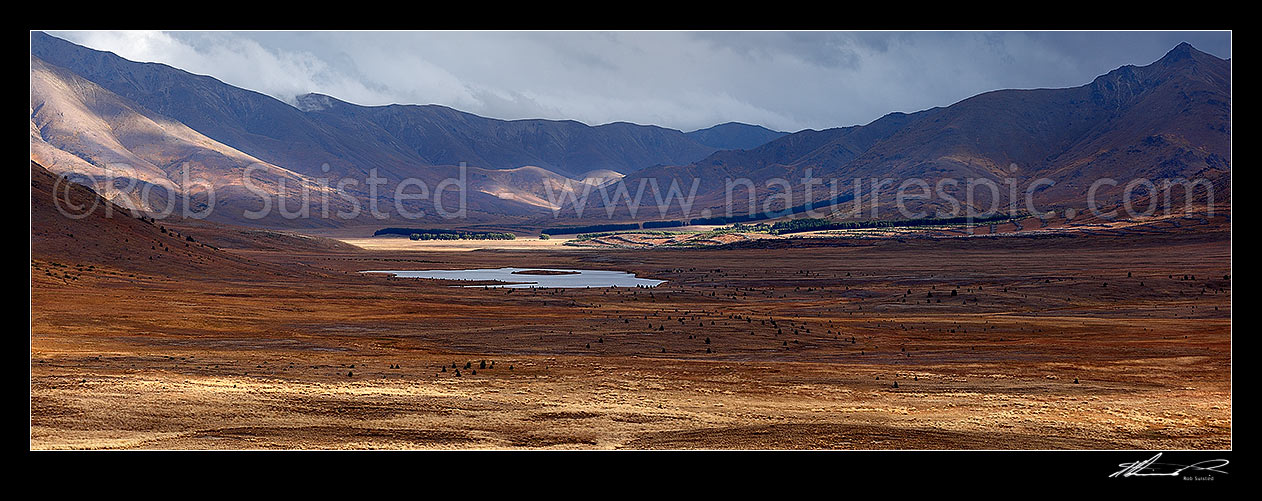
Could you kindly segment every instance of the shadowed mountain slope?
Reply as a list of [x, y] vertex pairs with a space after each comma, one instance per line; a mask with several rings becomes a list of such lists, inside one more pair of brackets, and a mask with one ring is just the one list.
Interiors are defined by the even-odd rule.
[[89, 188], [56, 175], [32, 160], [30, 164], [31, 202], [31, 253], [33, 259], [46, 260], [63, 266], [52, 266], [47, 272], [68, 280], [77, 274], [72, 268], [92, 266], [148, 276], [161, 275], [203, 275], [226, 276], [263, 273], [281, 273], [274, 267], [228, 253], [173, 230], [165, 222], [134, 217], [130, 211], [103, 198]]
[[[258, 197], [247, 190], [246, 173], [250, 168], [249, 182], [254, 190], [272, 197], [302, 189], [320, 190], [311, 179], [260, 160], [209, 138], [179, 122], [146, 109], [64, 69], [48, 64], [32, 55], [30, 62], [31, 101], [30, 132], [31, 158], [58, 174], [74, 172], [117, 203], [150, 211], [164, 211], [175, 195], [189, 194], [193, 210], [203, 210], [208, 203], [235, 208], [249, 208], [248, 202]], [[216, 192], [213, 199], [204, 195], [212, 187]]]
[[299, 96], [295, 107], [260, 93], [234, 87], [208, 76], [197, 75], [162, 64], [133, 62], [108, 52], [92, 50], [37, 31], [32, 34], [32, 55], [66, 68], [115, 93], [183, 123], [209, 137], [270, 163], [309, 175], [323, 174], [322, 166], [327, 163], [335, 174], [363, 173], [375, 167], [385, 176], [397, 179], [410, 176], [425, 177], [418, 167], [465, 163], [474, 167], [498, 169], [535, 165], [575, 178], [593, 170], [607, 169], [625, 173], [658, 164], [679, 164], [695, 161], [715, 151], [674, 129], [622, 123], [588, 126], [575, 121], [489, 119], [438, 105], [357, 106], [318, 94]]
[[699, 143], [721, 150], [742, 149], [752, 149], [789, 134], [785, 132], [774, 131], [758, 125], [752, 125], [736, 122], [730, 122], [686, 133], [685, 134]]
[[[1199, 51], [1184, 42], [1150, 66], [1123, 66], [1080, 87], [1057, 89], [1003, 90], [981, 94], [946, 107], [909, 114], [892, 114], [863, 126], [794, 133], [748, 151], [721, 151], [691, 165], [658, 167], [634, 173], [624, 180], [633, 188], [640, 179], [653, 178], [660, 187], [674, 182], [686, 190], [699, 180], [696, 209], [725, 210], [726, 181], [744, 179], [756, 185], [760, 210], [775, 190], [766, 183], [777, 178], [786, 180], [796, 188], [792, 202], [777, 201], [769, 207], [774, 210], [806, 202], [801, 184], [806, 171], [825, 181], [839, 181], [841, 194], [852, 190], [855, 179], [862, 179], [865, 194], [873, 178], [893, 181], [880, 189], [881, 205], [893, 204], [893, 190], [905, 180], [920, 179], [932, 186], [941, 180], [987, 180], [1005, 188], [1010, 179], [1023, 189], [1040, 178], [1055, 182], [1037, 189], [1035, 201], [1049, 207], [1084, 206], [1090, 184], [1101, 179], [1118, 180], [1118, 186], [1105, 185], [1096, 193], [1102, 202], [1117, 203], [1127, 182], [1137, 178], [1154, 181], [1202, 178], [1210, 181], [1230, 173], [1230, 62]], [[993, 200], [983, 189], [975, 203], [979, 209], [1008, 203], [1006, 193]], [[947, 213], [944, 200], [918, 201], [913, 209]], [[828, 199], [826, 190], [817, 187], [810, 202]], [[736, 199], [741, 200], [746, 190], [737, 188]], [[745, 213], [744, 205], [735, 208], [736, 213]]]

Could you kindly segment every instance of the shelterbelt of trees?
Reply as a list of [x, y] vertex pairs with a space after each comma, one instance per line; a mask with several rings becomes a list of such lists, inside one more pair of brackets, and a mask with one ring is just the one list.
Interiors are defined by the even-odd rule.
[[480, 233], [457, 233], [453, 234], [449, 233], [440, 234], [426, 233], [414, 233], [408, 236], [413, 240], [514, 240], [516, 236], [510, 233], [486, 232]]
[[403, 228], [393, 227], [375, 231], [373, 236], [392, 235], [405, 235], [414, 240], [511, 240], [516, 239], [516, 235], [512, 233], [438, 229]]
[[[817, 231], [834, 230], [920, 226], [989, 224], [1014, 219], [1022, 219], [1024, 215], [999, 214], [987, 216], [904, 219], [899, 220], [837, 221], [821, 218], [804, 218], [781, 221], [773, 224], [765, 223], [748, 224], [737, 222], [711, 232], [737, 232], [764, 233], [779, 235]], [[575, 240], [583, 240], [616, 234], [627, 233], [668, 235], [672, 233], [660, 229], [699, 224], [697, 219], [689, 221], [659, 221], [640, 223], [616, 223], [596, 225], [546, 228], [541, 231], [541, 236], [556, 235], [575, 235]], [[741, 217], [717, 219], [741, 219]], [[707, 222], [717, 218], [709, 218]]]
[[768, 232], [776, 235], [828, 230], [920, 226], [971, 224], [983, 224], [1021, 218], [1008, 214], [983, 217], [969, 217], [929, 218], [877, 221], [846, 221], [842, 222], [816, 218], [808, 218], [796, 219], [778, 222], [771, 225]]
[[616, 223], [582, 226], [554, 227], [541, 229], [541, 234], [550, 235], [576, 235], [615, 232], [631, 230], [669, 228], [686, 226], [690, 222], [683, 220], [671, 220], [667, 221], [649, 221], [641, 223]]

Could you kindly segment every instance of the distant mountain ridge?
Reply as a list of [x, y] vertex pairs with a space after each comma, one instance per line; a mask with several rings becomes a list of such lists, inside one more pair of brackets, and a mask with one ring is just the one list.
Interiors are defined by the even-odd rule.
[[[279, 197], [302, 201], [304, 189], [317, 202], [333, 183], [321, 185], [316, 177], [301, 174], [263, 161], [203, 135], [180, 122], [116, 94], [68, 70], [50, 64], [31, 55], [30, 159], [57, 174], [73, 174], [76, 180], [99, 191], [114, 203], [156, 213], [177, 207], [186, 194], [193, 212], [207, 212], [213, 221], [268, 227], [325, 227], [371, 221], [364, 212], [347, 220], [324, 218], [287, 218], [277, 210], [260, 219], [245, 218], [244, 211], [257, 211], [266, 203], [258, 197], [264, 193], [275, 207]], [[467, 204], [470, 221], [502, 220], [506, 217], [521, 217], [541, 213], [554, 207], [549, 194], [570, 191], [569, 178], [539, 167], [525, 166], [513, 169], [464, 168], [463, 175], [468, 184]], [[462, 177], [461, 170], [452, 166], [412, 166], [413, 171], [436, 188], [436, 180]], [[591, 171], [577, 186], [622, 176], [608, 169]], [[329, 213], [351, 208], [342, 195], [328, 194]], [[347, 189], [349, 196], [358, 197], [361, 207], [373, 198], [360, 184]], [[249, 188], [244, 184], [246, 168], [254, 167]], [[400, 178], [396, 177], [380, 193], [390, 193]], [[397, 172], [409, 166], [388, 166], [387, 172]], [[214, 188], [214, 199], [209, 199], [208, 188]], [[363, 122], [348, 125], [365, 128]]]
[[[300, 189], [321, 190], [313, 180], [283, 168], [266, 163], [207, 137], [177, 121], [151, 111], [69, 71], [31, 56], [31, 86], [30, 147], [32, 160], [58, 173], [70, 172], [95, 180], [95, 188], [103, 190], [114, 202], [149, 211], [164, 211], [175, 194], [184, 193], [202, 203], [215, 202], [245, 209], [235, 204], [245, 199], [244, 170], [252, 166], [256, 167], [251, 176], [255, 188], [274, 196]], [[217, 201], [200, 196], [212, 186], [217, 193]]]
[[[887, 204], [899, 182], [920, 178], [931, 185], [942, 179], [985, 179], [1004, 187], [1009, 178], [1024, 186], [1042, 177], [1054, 181], [1052, 186], [1042, 186], [1034, 196], [1040, 204], [1083, 207], [1090, 184], [1099, 179], [1120, 179], [1119, 186], [1105, 186], [1097, 192], [1103, 201], [1117, 202], [1125, 183], [1133, 179], [1168, 180], [1202, 177], [1212, 180], [1230, 174], [1230, 62], [1199, 51], [1184, 42], [1150, 65], [1121, 67], [1078, 87], [1054, 89], [1000, 90], [980, 94], [948, 106], [908, 114], [893, 113], [865, 125], [790, 134], [753, 149], [720, 151], [690, 165], [654, 167], [628, 175], [623, 181], [633, 186], [642, 179], [654, 179], [659, 186], [675, 183], [686, 189], [698, 180], [697, 210], [726, 211], [726, 179], [746, 179], [757, 185], [759, 206], [773, 194], [763, 183], [780, 178], [795, 184], [797, 198], [771, 206], [771, 210], [828, 198], [821, 187], [811, 201], [802, 196], [801, 180], [808, 172], [817, 179], [842, 181], [892, 179], [892, 186], [883, 189]], [[931, 213], [946, 208], [939, 202], [917, 202]], [[1001, 193], [999, 201], [1006, 204], [1008, 197]], [[988, 195], [979, 204], [991, 203]]]
[[721, 150], [746, 149], [752, 149], [789, 134], [785, 132], [775, 131], [759, 125], [753, 125], [736, 122], [729, 122], [686, 133], [685, 134], [699, 143]]
[[491, 119], [436, 105], [359, 106], [316, 94], [299, 97], [298, 108], [258, 92], [237, 88], [208, 76], [197, 75], [162, 64], [133, 62], [108, 52], [92, 50], [41, 32], [31, 33], [32, 56], [67, 69], [149, 109], [175, 119], [220, 142], [265, 161], [308, 175], [319, 174], [326, 163], [335, 171], [360, 172], [375, 167], [397, 176], [415, 175], [415, 167], [464, 163], [478, 168], [503, 169], [534, 165], [577, 178], [592, 170], [612, 170], [624, 173], [659, 164], [686, 164], [716, 151], [673, 129], [619, 122], [591, 127], [576, 121]]
[[[258, 198], [262, 192], [275, 204], [280, 196], [301, 201], [304, 189], [314, 198], [329, 190], [318, 179], [264, 162], [203, 135], [172, 118], [157, 113], [66, 70], [31, 56], [30, 159], [57, 174], [73, 174], [76, 180], [96, 190], [114, 203], [151, 212], [161, 212], [187, 194], [195, 213], [205, 210], [210, 203], [216, 204], [211, 217], [215, 221], [258, 226], [308, 227], [347, 224], [326, 218], [286, 218], [274, 210], [263, 220], [242, 220], [244, 210], [257, 211], [264, 202]], [[509, 169], [464, 168], [463, 175], [468, 187], [468, 207], [476, 219], [530, 215], [554, 208], [549, 194], [571, 191], [570, 179], [536, 165]], [[462, 176], [455, 166], [432, 166], [421, 168], [435, 180]], [[621, 177], [617, 172], [596, 169], [576, 185], [581, 186]], [[349, 209], [348, 201], [340, 195], [328, 194], [331, 210]], [[351, 187], [348, 191], [368, 203], [371, 194]], [[247, 189], [245, 171], [254, 168]], [[214, 189], [214, 200], [207, 198], [210, 187]]]
[[[696, 209], [722, 216], [728, 179], [745, 179], [755, 184], [756, 205], [770, 210], [828, 198], [821, 188], [809, 200], [797, 190], [804, 175], [827, 179], [890, 179], [884, 196], [902, 181], [980, 178], [1002, 185], [1010, 178], [1025, 184], [1044, 177], [1055, 182], [1034, 194], [1041, 205], [1080, 206], [1088, 184], [1100, 178], [1169, 180], [1190, 177], [1230, 179], [1230, 63], [1182, 43], [1152, 65], [1120, 67], [1082, 86], [1057, 89], [1000, 90], [980, 94], [951, 105], [910, 113], [891, 113], [865, 125], [786, 133], [734, 121], [691, 132], [619, 122], [595, 126], [564, 120], [497, 120], [438, 105], [359, 106], [320, 94], [298, 96], [295, 107], [266, 95], [157, 63], [139, 63], [33, 31], [31, 134], [32, 158], [55, 172], [92, 172], [104, 162], [139, 164], [146, 183], [169, 184], [174, 164], [192, 159], [201, 171], [225, 181], [246, 162], [267, 164], [274, 178], [310, 184], [314, 178], [365, 178], [370, 170], [387, 179], [386, 193], [405, 178], [432, 183], [458, 175], [457, 163], [468, 163], [469, 207], [479, 221], [551, 219], [556, 203], [553, 194], [620, 178], [632, 189], [650, 180], [663, 188], [675, 181], [687, 192], [694, 180], [698, 185]], [[779, 193], [763, 184], [775, 178], [790, 181], [795, 194], [766, 206]], [[935, 213], [944, 208], [940, 201], [923, 201], [917, 206]], [[1117, 200], [1120, 185], [1099, 191], [1107, 199]]]
[[696, 142], [678, 130], [620, 122], [591, 126], [575, 121], [533, 119], [521, 120], [502, 120], [487, 118], [439, 105], [404, 105], [364, 106], [347, 103], [322, 94], [307, 94], [297, 98], [299, 108], [321, 123], [340, 130], [350, 130], [370, 124], [375, 127], [368, 133], [377, 135], [382, 142], [389, 142], [433, 165], [453, 165], [463, 162], [476, 166], [497, 169], [537, 166], [574, 178], [595, 170], [611, 170], [626, 174], [652, 165], [685, 163], [702, 158], [716, 150]]

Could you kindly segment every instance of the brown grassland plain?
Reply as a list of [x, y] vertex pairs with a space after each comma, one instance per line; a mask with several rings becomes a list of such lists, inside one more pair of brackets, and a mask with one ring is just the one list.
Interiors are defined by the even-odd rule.
[[[860, 240], [807, 248], [602, 250], [558, 249], [443, 252], [356, 249], [338, 246], [300, 250], [214, 249], [235, 264], [191, 274], [155, 266], [151, 272], [33, 252], [31, 267], [31, 449], [583, 448], [612, 449], [1222, 449], [1231, 447], [1231, 239], [1225, 224], [1219, 230], [1134, 235]], [[463, 289], [435, 281], [359, 274], [359, 270], [501, 267], [622, 269], [669, 282], [655, 289]], [[147, 248], [160, 254], [183, 251], [170, 243]], [[189, 251], [198, 264], [221, 262]]]

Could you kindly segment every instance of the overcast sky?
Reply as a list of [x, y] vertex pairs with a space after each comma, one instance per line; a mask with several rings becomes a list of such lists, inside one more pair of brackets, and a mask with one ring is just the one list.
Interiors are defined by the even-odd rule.
[[1183, 40], [1218, 57], [1231, 58], [1229, 32], [489, 32], [49, 32], [57, 36], [133, 60], [164, 63], [292, 102], [295, 95], [314, 91], [359, 104], [441, 104], [488, 117], [572, 119], [593, 125], [617, 121], [654, 124], [688, 131], [734, 120], [788, 131], [864, 124], [892, 111], [910, 112], [949, 104], [995, 88], [1075, 87], [1124, 64], [1150, 64]]

